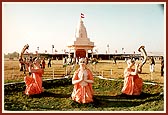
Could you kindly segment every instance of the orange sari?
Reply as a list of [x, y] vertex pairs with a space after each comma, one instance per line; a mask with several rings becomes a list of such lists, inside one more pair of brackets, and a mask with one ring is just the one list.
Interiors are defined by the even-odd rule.
[[[73, 100], [79, 103], [86, 103], [93, 102], [93, 94], [92, 83], [89, 83], [85, 86], [81, 86], [80, 83], [76, 83], [75, 85], [74, 83], [74, 88], [72, 94], [71, 93], [72, 100]], [[90, 70], [88, 69], [86, 69], [87, 73], [88, 80], [93, 80], [93, 76]], [[78, 74], [80, 70], [79, 68], [74, 74], [73, 78], [71, 79], [74, 80], [78, 80], [79, 78]]]
[[42, 82], [42, 78], [43, 70], [39, 69], [34, 73], [33, 73], [29, 76], [25, 76], [24, 80], [26, 85], [25, 94], [27, 95], [40, 94], [42, 91], [43, 93]]
[[140, 94], [142, 90], [143, 81], [140, 77], [139, 79], [138, 73], [137, 75], [131, 75], [131, 71], [132, 72], [136, 70], [133, 69], [125, 71], [124, 76], [125, 77], [124, 80], [124, 85], [122, 89], [122, 93], [129, 95], [140, 95]]

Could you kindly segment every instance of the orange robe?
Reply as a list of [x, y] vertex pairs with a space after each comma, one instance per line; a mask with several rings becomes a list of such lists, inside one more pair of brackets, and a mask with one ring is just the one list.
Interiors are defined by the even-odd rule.
[[[72, 100], [73, 100], [79, 103], [86, 103], [93, 102], [93, 94], [92, 83], [87, 83], [87, 85], [83, 86], [82, 87], [81, 83], [76, 83], [75, 85], [74, 83], [74, 88], [72, 94], [71, 93]], [[87, 74], [87, 78], [88, 80], [92, 80], [93, 82], [93, 76], [90, 70], [88, 69], [86, 69]], [[79, 73], [80, 69], [77, 70], [77, 72], [76, 70], [72, 79], [73, 80], [78, 80], [79, 78]]]
[[138, 73], [137, 75], [132, 75], [129, 73], [135, 71], [136, 70], [132, 69], [130, 70], [125, 71], [124, 76], [125, 77], [124, 80], [124, 85], [122, 89], [122, 93], [129, 95], [140, 95], [140, 94], [142, 90], [143, 81], [140, 77], [139, 79]]
[[25, 76], [24, 80], [26, 85], [25, 94], [27, 95], [40, 94], [42, 92], [43, 92], [42, 82], [42, 78], [43, 70], [40, 69], [38, 70], [34, 73], [33, 73], [29, 76]]

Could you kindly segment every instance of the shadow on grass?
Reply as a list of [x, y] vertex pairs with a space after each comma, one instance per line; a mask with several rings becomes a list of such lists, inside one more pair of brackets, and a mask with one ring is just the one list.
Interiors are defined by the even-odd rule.
[[118, 67], [118, 69], [125, 69], [122, 67]]
[[160, 95], [160, 93], [153, 94], [145, 93], [140, 94], [142, 95], [136, 96], [132, 96], [121, 94], [122, 95], [111, 96], [107, 96], [95, 95], [94, 98], [94, 102], [86, 104], [81, 104], [74, 102], [72, 104], [73, 107], [93, 107], [97, 108], [102, 107], [100, 108], [115, 107], [132, 107], [137, 106], [141, 104], [143, 104], [147, 102], [150, 102], [159, 100], [163, 99], [163, 95]]
[[131, 100], [136, 99], [145, 99], [151, 97], [158, 96], [161, 94], [159, 93], [153, 94], [147, 93], [143, 93], [143, 92], [139, 95], [130, 95], [122, 94], [114, 96], [103, 96], [99, 95], [101, 96], [96, 96], [97, 98], [106, 99], [133, 99]]
[[63, 98], [68, 98], [72, 95], [70, 94], [58, 94], [50, 92], [44, 91], [46, 92], [44, 92], [40, 94], [30, 95], [29, 97], [33, 98], [37, 98], [48, 97]]

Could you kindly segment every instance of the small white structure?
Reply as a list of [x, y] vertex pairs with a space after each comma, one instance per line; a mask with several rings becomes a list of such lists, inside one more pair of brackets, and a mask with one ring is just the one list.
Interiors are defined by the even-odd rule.
[[80, 22], [78, 26], [75, 34], [76, 40], [73, 45], [68, 46], [69, 49], [70, 47], [70, 53], [73, 49], [74, 55], [74, 57], [80, 58], [85, 57], [89, 58], [88, 57], [88, 51], [90, 50], [92, 54], [93, 57], [93, 54], [94, 42], [91, 42], [87, 35], [87, 32], [82, 20], [82, 18], [80, 18]]

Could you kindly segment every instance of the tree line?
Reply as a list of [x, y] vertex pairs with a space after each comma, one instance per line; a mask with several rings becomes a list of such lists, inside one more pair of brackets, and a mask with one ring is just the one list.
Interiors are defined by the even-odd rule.
[[4, 58], [7, 58], [11, 59], [15, 58], [19, 58], [19, 53], [18, 52], [14, 52], [12, 53], [4, 54]]

